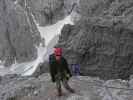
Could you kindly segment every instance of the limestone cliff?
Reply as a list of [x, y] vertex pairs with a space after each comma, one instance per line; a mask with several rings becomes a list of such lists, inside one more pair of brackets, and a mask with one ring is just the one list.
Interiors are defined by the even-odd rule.
[[14, 63], [14, 61], [20, 62], [29, 61], [35, 59], [37, 56], [37, 50], [35, 46], [39, 45], [40, 41], [41, 40], [40, 35], [38, 31], [35, 27], [36, 27], [35, 23], [32, 21], [31, 17], [27, 14], [26, 10], [25, 10], [19, 5], [14, 3], [14, 1], [8, 0], [1, 0], [0, 3], [0, 60], [4, 61], [7, 66], [13, 63]]
[[27, 4], [31, 12], [34, 16], [37, 22], [40, 26], [44, 26], [56, 23], [57, 21], [62, 19], [66, 16], [70, 14], [73, 10], [75, 10], [77, 3], [78, 5], [78, 0], [17, 0], [19, 4], [23, 7], [25, 6], [25, 2], [27, 2]]
[[75, 63], [79, 63], [81, 66], [81, 74], [86, 75], [99, 76], [105, 79], [114, 78], [120, 78], [127, 79], [132, 73], [133, 75], [133, 60], [133, 28], [133, 1], [131, 0], [92, 0], [80, 0], [79, 11], [82, 17], [83, 18], [79, 21], [73, 26], [69, 25], [65, 25], [62, 31], [61, 36], [59, 41], [59, 45], [64, 48], [65, 53], [64, 54], [69, 61], [69, 64]]

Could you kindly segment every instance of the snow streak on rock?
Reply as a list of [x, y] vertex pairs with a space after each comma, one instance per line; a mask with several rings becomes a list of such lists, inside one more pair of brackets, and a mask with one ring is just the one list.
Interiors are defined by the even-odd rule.
[[[45, 58], [46, 60], [47, 55], [48, 56], [47, 52], [48, 54], [47, 50], [49, 50], [48, 45], [50, 48], [51, 49], [53, 48], [50, 46], [49, 45], [51, 40], [54, 39], [55, 36], [60, 34], [61, 29], [63, 28], [64, 24], [69, 24], [67, 23], [71, 24], [75, 24], [71, 21], [71, 15], [68, 16], [64, 19], [56, 23], [56, 24], [44, 27], [41, 27], [37, 25], [38, 29], [41, 34], [41, 37], [44, 38], [46, 47], [41, 47], [43, 46], [37, 47], [38, 49], [38, 57], [35, 61], [27, 62], [19, 64], [16, 64], [12, 65], [11, 70], [12, 71], [15, 73], [23, 75], [23, 76], [32, 75], [38, 66], [40, 62], [41, 64]], [[59, 41], [57, 40], [56, 39], [55, 44], [51, 44], [54, 45]]]

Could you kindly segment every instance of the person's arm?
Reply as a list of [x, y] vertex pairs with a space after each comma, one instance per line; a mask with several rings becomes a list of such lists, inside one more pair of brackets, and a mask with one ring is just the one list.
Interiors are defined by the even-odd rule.
[[65, 58], [63, 58], [64, 66], [65, 69], [70, 76], [71, 78], [72, 76], [71, 72], [68, 66], [68, 64]]
[[51, 77], [52, 82], [55, 82], [54, 69], [53, 65], [54, 67], [54, 65], [52, 61], [52, 55], [50, 55], [49, 58], [49, 66], [50, 70], [49, 68]]

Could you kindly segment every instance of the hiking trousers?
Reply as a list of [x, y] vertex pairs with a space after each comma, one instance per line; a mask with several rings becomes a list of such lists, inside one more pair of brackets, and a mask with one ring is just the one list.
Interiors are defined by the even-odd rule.
[[74, 93], [74, 90], [69, 86], [68, 81], [67, 79], [62, 79], [64, 80], [56, 80], [56, 87], [59, 94], [60, 95], [62, 95], [61, 83], [63, 85], [65, 89], [72, 93]]

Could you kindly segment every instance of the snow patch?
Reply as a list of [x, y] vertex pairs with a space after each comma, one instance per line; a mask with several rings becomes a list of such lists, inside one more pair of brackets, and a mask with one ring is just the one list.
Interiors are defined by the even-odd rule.
[[69, 24], [73, 25], [74, 24], [71, 19], [71, 15], [68, 16], [64, 19], [60, 21], [59, 21], [55, 24], [44, 27], [42, 27], [38, 25], [37, 26], [41, 35], [41, 37], [45, 39], [45, 45], [47, 46], [49, 43], [54, 37], [55, 36], [61, 33], [61, 29], [63, 28], [64, 24]]
[[0, 68], [4, 68], [3, 63], [0, 59]]
[[41, 35], [41, 37], [45, 39], [45, 45], [46, 47], [41, 46], [37, 47], [38, 52], [38, 56], [36, 60], [29, 62], [22, 63], [18, 64], [18, 63], [12, 65], [11, 69], [10, 70], [14, 73], [21, 74], [23, 76], [28, 76], [33, 74], [37, 68], [40, 63], [43, 62], [47, 55], [47, 50], [50, 50], [47, 47], [51, 40], [57, 35], [61, 33], [61, 29], [63, 28], [64, 24], [72, 24], [72, 25], [74, 24], [71, 19], [71, 13], [70, 15], [66, 17], [66, 18], [62, 20], [57, 22], [56, 24], [47, 26], [45, 27], [41, 27], [37, 24], [36, 24], [39, 31]]

